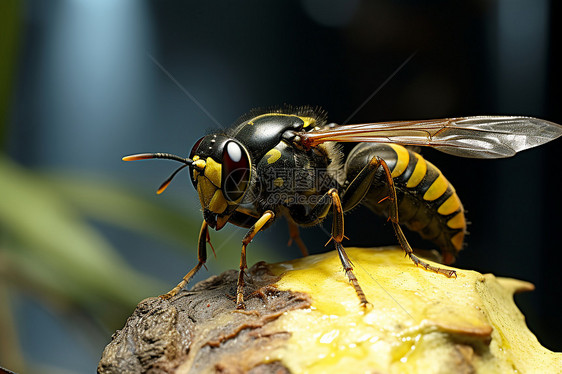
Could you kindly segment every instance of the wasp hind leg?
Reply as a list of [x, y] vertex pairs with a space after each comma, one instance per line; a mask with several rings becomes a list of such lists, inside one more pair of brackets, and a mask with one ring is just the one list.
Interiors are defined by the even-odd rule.
[[[198, 264], [185, 275], [180, 283], [166, 294], [160, 295], [160, 298], [164, 299], [168, 299], [176, 295], [182, 288], [186, 286], [193, 277], [201, 268], [206, 263], [207, 255], [206, 246], [208, 242], [212, 249], [213, 248], [210, 239], [207, 222], [203, 221], [200, 232], [199, 236], [198, 245]], [[214, 254], [214, 248], [213, 251]]]
[[383, 168], [389, 191], [389, 195], [388, 199], [390, 200], [389, 209], [389, 219], [393, 226], [395, 233], [400, 244], [406, 254], [416, 266], [420, 266], [427, 270], [450, 277], [457, 277], [456, 271], [441, 268], [433, 266], [417, 257], [413, 252], [413, 251], [405, 236], [399, 223], [398, 210], [398, 203], [396, 194], [396, 190], [394, 185], [392, 176], [387, 164], [384, 160], [378, 157], [374, 157], [371, 163], [377, 164]]

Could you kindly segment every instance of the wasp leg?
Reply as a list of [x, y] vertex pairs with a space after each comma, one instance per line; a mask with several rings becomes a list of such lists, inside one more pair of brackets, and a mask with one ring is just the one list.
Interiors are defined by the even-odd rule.
[[192, 278], [201, 268], [206, 263], [207, 255], [206, 246], [208, 242], [212, 249], [207, 222], [203, 221], [200, 232], [199, 236], [198, 245], [198, 264], [185, 275], [180, 283], [175, 287], [167, 293], [160, 296], [160, 298], [164, 299], [168, 299], [176, 295], [181, 289], [187, 285]]
[[449, 277], [457, 277], [456, 272], [453, 270], [442, 269], [431, 265], [420, 259], [414, 254], [412, 249], [405, 236], [399, 223], [398, 210], [398, 203], [396, 193], [396, 191], [390, 171], [385, 161], [377, 156], [370, 162], [373, 163], [373, 160], [381, 166], [382, 166], [389, 190], [389, 197], [390, 201], [389, 208], [389, 218], [392, 224], [399, 242], [408, 257], [413, 261], [416, 266], [421, 266], [426, 269]]
[[331, 240], [333, 239], [343, 267], [350, 282], [354, 288], [359, 299], [361, 306], [365, 307], [369, 304], [363, 291], [354, 273], [352, 264], [344, 248], [341, 243], [344, 238], [344, 228], [343, 207], [338, 193], [336, 189], [330, 189], [327, 194], [332, 198], [333, 213], [332, 234]]
[[332, 235], [329, 241], [334, 240], [335, 246], [338, 252], [343, 267], [350, 282], [354, 288], [360, 300], [362, 306], [366, 306], [369, 304], [362, 289], [359, 284], [358, 281], [353, 272], [353, 267], [341, 243], [345, 237], [344, 234], [344, 228], [343, 207], [338, 192], [335, 188], [332, 188], [322, 196], [309, 213], [310, 217], [317, 217], [319, 220], [327, 216], [331, 206], [333, 209]]
[[266, 224], [276, 216], [272, 211], [267, 210], [261, 217], [250, 229], [243, 239], [242, 242], [242, 247], [241, 254], [239, 275], [237, 284], [236, 301], [236, 309], [245, 309], [244, 296], [243, 298], [244, 285], [245, 285], [244, 281], [245, 269], [247, 268], [246, 257], [246, 248], [248, 244], [252, 241], [254, 237], [263, 227]]
[[292, 243], [295, 242], [299, 248], [301, 252], [304, 257], [308, 256], [308, 251], [306, 246], [300, 237], [298, 225], [289, 219], [288, 221], [290, 240], [289, 238], [288, 246], [291, 246]]
[[374, 157], [357, 175], [345, 189], [342, 195], [342, 204], [344, 211], [348, 211], [352, 209], [361, 202], [368, 192], [371, 186], [374, 177], [380, 165], [379, 157]]

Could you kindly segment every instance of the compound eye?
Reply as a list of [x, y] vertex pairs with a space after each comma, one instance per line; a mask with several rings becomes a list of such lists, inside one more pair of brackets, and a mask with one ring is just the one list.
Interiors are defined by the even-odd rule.
[[205, 137], [201, 137], [194, 145], [190, 153], [189, 158], [191, 158], [192, 159], [196, 152], [200, 144], [204, 138]]
[[[204, 138], [205, 137], [201, 137], [194, 145], [190, 153], [189, 158], [192, 159], [196, 152], [200, 144]], [[195, 178], [194, 177], [194, 172], [195, 171], [191, 170], [191, 180], [195, 188], [197, 187], [197, 182]]]
[[246, 190], [250, 179], [250, 164], [248, 156], [245, 150], [241, 145], [234, 141], [228, 141], [225, 145], [222, 157], [222, 188], [225, 198], [230, 201], [235, 201], [241, 198]]

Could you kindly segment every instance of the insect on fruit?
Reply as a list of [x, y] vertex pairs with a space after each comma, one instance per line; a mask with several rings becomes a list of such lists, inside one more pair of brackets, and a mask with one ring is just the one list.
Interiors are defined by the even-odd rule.
[[[401, 121], [340, 126], [326, 123], [326, 113], [319, 108], [286, 106], [271, 110], [254, 110], [239, 119], [232, 127], [203, 137], [196, 142], [188, 158], [165, 153], [150, 153], [125, 156], [124, 161], [159, 158], [175, 160], [184, 163], [158, 188], [160, 194], [180, 170], [189, 167], [193, 184], [198, 193], [204, 217], [199, 236], [198, 263], [177, 286], [161, 297], [170, 298], [185, 286], [206, 261], [210, 227], [219, 231], [227, 222], [250, 229], [243, 239], [236, 295], [237, 309], [244, 309], [244, 276], [246, 267], [246, 248], [258, 232], [267, 228], [276, 218], [283, 216], [288, 220], [291, 241], [296, 242], [304, 256], [308, 251], [300, 238], [298, 227], [317, 225], [333, 210], [332, 238], [347, 276], [363, 306], [368, 302], [353, 272], [352, 265], [342, 244], [344, 237], [344, 213], [361, 203], [391, 221], [400, 245], [414, 264], [449, 277], [456, 277], [455, 271], [435, 267], [418, 258], [413, 252], [402, 230], [403, 225], [440, 247], [445, 264], [451, 264], [463, 245], [466, 227], [463, 207], [453, 187], [435, 166], [406, 146], [428, 146], [456, 156], [478, 158], [496, 158], [509, 157], [520, 151], [543, 144], [562, 135], [562, 126], [548, 121], [529, 117], [499, 116], [465, 117], [435, 120]], [[342, 146], [343, 142], [358, 143], [349, 149]]]

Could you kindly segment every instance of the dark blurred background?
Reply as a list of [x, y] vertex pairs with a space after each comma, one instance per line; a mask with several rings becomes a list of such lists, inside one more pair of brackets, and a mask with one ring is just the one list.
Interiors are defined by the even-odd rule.
[[[126, 163], [119, 160], [125, 154], [158, 151], [187, 155], [193, 143], [210, 129], [228, 125], [250, 108], [286, 103], [319, 105], [328, 111], [330, 121], [351, 123], [491, 114], [529, 115], [562, 123], [561, 97], [559, 2], [543, 0], [399, 1], [322, 0], [229, 2], [225, 1], [3, 0], [0, 6], [1, 53], [0, 136], [8, 169], [49, 180], [50, 191], [85, 216], [83, 223], [101, 237], [123, 266], [146, 280], [160, 279], [152, 289], [140, 287], [135, 297], [145, 297], [167, 291], [196, 262], [195, 239], [201, 217], [198, 200], [186, 173], [178, 177], [163, 196], [156, 199], [152, 192], [176, 166], [162, 161]], [[559, 140], [508, 159], [487, 161], [456, 158], [429, 149], [422, 152], [452, 181], [468, 212], [470, 237], [455, 266], [530, 281], [538, 288], [515, 299], [540, 342], [551, 350], [560, 351], [560, 240], [562, 197], [558, 189], [562, 144]], [[8, 346], [19, 358], [11, 361], [12, 368], [71, 373], [92, 373], [113, 329], [122, 326], [135, 304], [129, 299], [108, 324], [88, 301], [69, 301], [63, 311], [6, 264], [18, 264], [6, 260], [0, 267], [0, 296], [4, 298], [4, 325], [17, 327], [0, 337], [6, 358]], [[396, 244], [390, 226], [367, 211], [359, 210], [345, 218], [349, 245], [370, 246]], [[288, 236], [286, 223], [279, 222], [258, 237], [248, 250], [249, 262], [287, 260], [300, 256], [297, 248], [283, 246]], [[243, 230], [233, 228], [211, 235], [219, 241], [217, 257], [209, 260], [209, 271], [202, 271], [197, 280], [236, 266]], [[29, 204], [33, 191], [17, 200], [8, 191], [24, 191], [23, 185], [44, 186], [25, 178], [1, 196], [5, 206], [12, 199], [26, 217], [39, 217], [40, 201]], [[0, 227], [0, 243], [25, 243], [27, 237], [12, 225], [8, 207]], [[324, 251], [325, 235], [319, 228], [301, 231], [312, 253]], [[164, 225], [150, 209], [162, 209], [170, 223]], [[414, 245], [429, 249], [430, 245], [407, 233]], [[120, 206], [125, 197], [138, 197], [134, 206]], [[100, 277], [120, 285], [119, 273]], [[161, 235], [144, 234], [160, 224]], [[143, 220], [145, 226], [122, 227]], [[147, 201], [153, 208], [135, 210]], [[189, 226], [174, 227], [183, 218]], [[74, 261], [82, 261], [78, 250]], [[183, 241], [182, 230], [190, 232]]]

